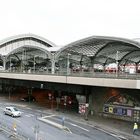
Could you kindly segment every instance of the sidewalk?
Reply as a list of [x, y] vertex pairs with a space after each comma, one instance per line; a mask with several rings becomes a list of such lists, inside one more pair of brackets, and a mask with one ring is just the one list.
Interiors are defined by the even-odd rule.
[[[43, 115], [45, 115], [45, 113], [48, 113], [63, 116], [68, 119], [72, 119], [76, 122], [78, 122], [86, 124], [91, 126], [108, 134], [112, 135], [116, 135], [121, 136], [127, 138], [125, 139], [121, 139], [124, 140], [140, 140], [140, 136], [133, 135], [133, 124], [134, 123], [121, 120], [114, 119], [102, 117], [101, 116], [97, 116], [93, 115], [94, 116], [89, 115], [88, 118], [88, 120], [85, 120], [83, 116], [80, 116], [80, 114], [73, 112], [68, 111], [68, 110], [64, 112], [62, 110], [58, 111], [46, 108], [45, 107], [34, 104], [30, 104], [25, 102], [23, 103], [11, 102], [16, 105], [20, 104], [20, 106], [25, 106], [23, 107], [30, 108], [40, 110], [42, 111], [40, 113]], [[139, 127], [140, 129], [140, 124]], [[139, 133], [140, 135], [140, 130]]]

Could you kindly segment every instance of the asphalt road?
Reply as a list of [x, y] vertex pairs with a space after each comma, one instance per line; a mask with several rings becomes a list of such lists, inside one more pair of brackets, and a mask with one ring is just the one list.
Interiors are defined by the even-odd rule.
[[[17, 132], [18, 134], [25, 136], [26, 139], [35, 140], [36, 140], [38, 136], [38, 140], [84, 140], [117, 140], [117, 138], [98, 130], [95, 128], [91, 126], [83, 124], [79, 122], [76, 122], [73, 118], [69, 119], [70, 118], [65, 118], [64, 124], [71, 131], [66, 131], [62, 129], [59, 129], [53, 125], [40, 121], [38, 118], [41, 118], [40, 111], [41, 113], [41, 110], [29, 108], [23, 105], [20, 105], [20, 101], [18, 106], [17, 103], [16, 103], [15, 107], [16, 105], [22, 113], [22, 116], [17, 118], [12, 118], [11, 116], [5, 115], [4, 116], [3, 109], [7, 106], [9, 106], [12, 104], [10, 103], [2, 101], [0, 103], [0, 121], [1, 125], [5, 125], [8, 128], [13, 129], [13, 125], [14, 127], [16, 124]], [[62, 125], [62, 116], [59, 116], [54, 114], [50, 114], [46, 112], [43, 116], [48, 116], [47, 119], [52, 122]], [[0, 133], [0, 140], [9, 140], [13, 138], [9, 137], [9, 134], [5, 134], [2, 130]], [[13, 106], [15, 104], [13, 103], [12, 103]]]

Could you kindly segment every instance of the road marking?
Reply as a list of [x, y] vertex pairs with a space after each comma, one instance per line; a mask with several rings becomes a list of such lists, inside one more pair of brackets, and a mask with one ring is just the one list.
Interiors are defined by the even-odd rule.
[[2, 107], [0, 107], [1, 110], [4, 110], [4, 108]]
[[[66, 132], [68, 132], [72, 134], [72, 133], [69, 128], [60, 124], [46, 119], [42, 118], [38, 118], [38, 120], [42, 121], [47, 123], [60, 129]], [[52, 116], [52, 115], [51, 114], [51, 116]]]
[[78, 125], [72, 123], [68, 123], [71, 125], [79, 128], [85, 131], [89, 132], [89, 130], [82, 127]]
[[92, 127], [98, 130], [110, 135], [111, 136], [115, 137], [116, 139], [120, 140], [124, 139], [122, 140], [128, 140], [128, 139], [122, 136], [118, 136], [118, 135], [111, 132], [105, 130], [101, 128], [97, 128], [94, 126], [95, 127], [91, 126]]
[[33, 109], [29, 107], [28, 107], [25, 108], [31, 110]]
[[35, 127], [31, 127], [32, 130], [35, 130]]
[[56, 116], [57, 115], [50, 115], [42, 117], [43, 119]]
[[35, 115], [32, 114], [28, 114], [32, 117]]
[[45, 134], [45, 132], [40, 130], [39, 133], [44, 134]]
[[32, 116], [26, 115], [24, 116], [28, 117], [30, 117]]
[[21, 123], [21, 121], [16, 118], [13, 118], [15, 122]]
[[33, 117], [35, 115], [29, 114], [24, 116], [28, 117]]

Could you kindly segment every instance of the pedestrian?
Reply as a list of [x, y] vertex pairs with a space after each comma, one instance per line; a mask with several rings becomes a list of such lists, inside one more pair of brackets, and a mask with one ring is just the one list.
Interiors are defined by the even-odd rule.
[[138, 127], [137, 123], [134, 123], [133, 130], [133, 135], [135, 135], [138, 129]]

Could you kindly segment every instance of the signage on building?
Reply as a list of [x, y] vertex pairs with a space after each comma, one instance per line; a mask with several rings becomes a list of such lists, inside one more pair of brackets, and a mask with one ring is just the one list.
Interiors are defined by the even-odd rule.
[[103, 112], [109, 115], [112, 115], [117, 116], [115, 118], [119, 117], [118, 118], [118, 119], [124, 117], [122, 118], [126, 120], [128, 119], [132, 121], [139, 122], [140, 122], [140, 108], [137, 108], [124, 106], [105, 104], [103, 108]]

